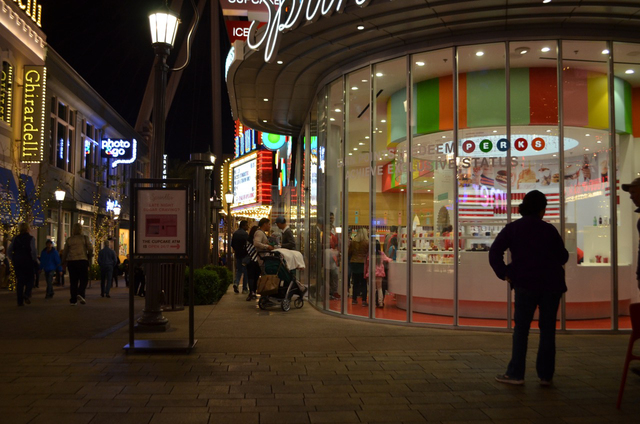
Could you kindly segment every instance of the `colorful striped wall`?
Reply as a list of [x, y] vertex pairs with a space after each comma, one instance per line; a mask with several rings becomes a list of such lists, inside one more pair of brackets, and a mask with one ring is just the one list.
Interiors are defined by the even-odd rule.
[[[558, 125], [557, 68], [517, 68], [511, 70], [511, 125]], [[506, 90], [504, 70], [492, 70], [459, 75], [459, 119], [460, 129], [506, 125]], [[564, 125], [599, 129], [609, 128], [607, 74], [571, 69], [564, 72]], [[413, 95], [415, 100], [414, 120], [416, 124], [413, 128], [414, 134], [426, 134], [453, 129], [453, 78], [449, 76], [422, 81], [414, 85]], [[617, 132], [640, 134], [640, 90], [631, 88], [630, 83], [615, 77], [614, 88]], [[406, 114], [402, 108], [405, 97], [403, 89], [389, 98], [388, 111], [389, 117], [387, 142], [391, 146], [406, 138]]]

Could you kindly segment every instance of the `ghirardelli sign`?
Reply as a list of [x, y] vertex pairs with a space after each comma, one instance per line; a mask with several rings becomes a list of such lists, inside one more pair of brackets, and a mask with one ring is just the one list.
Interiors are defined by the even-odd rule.
[[46, 98], [46, 67], [42, 66], [24, 65], [24, 74], [22, 124], [22, 145], [20, 151], [20, 160], [24, 163], [39, 163], [43, 161], [44, 143], [45, 106]]

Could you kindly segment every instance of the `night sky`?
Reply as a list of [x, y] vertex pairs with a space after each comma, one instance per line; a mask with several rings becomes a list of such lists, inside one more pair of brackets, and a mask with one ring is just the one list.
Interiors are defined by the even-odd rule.
[[[134, 127], [138, 113], [155, 55], [151, 46], [148, 13], [163, 4], [162, 0], [105, 0], [73, 1], [39, 0], [42, 7], [42, 28], [46, 35], [48, 44], [60, 54], [99, 94]], [[188, 160], [190, 152], [204, 152], [212, 148], [212, 128], [210, 36], [210, 10], [207, 4], [194, 38], [191, 62], [184, 72], [168, 116], [166, 126], [166, 151], [172, 159]], [[186, 38], [193, 12], [190, 0], [184, 0], [180, 17], [182, 21], [176, 39], [176, 45], [168, 61], [170, 67], [182, 65], [175, 62], [180, 43]], [[226, 90], [223, 86], [223, 153], [233, 152], [233, 125]], [[229, 46], [224, 26], [222, 26], [220, 46], [223, 66]]]

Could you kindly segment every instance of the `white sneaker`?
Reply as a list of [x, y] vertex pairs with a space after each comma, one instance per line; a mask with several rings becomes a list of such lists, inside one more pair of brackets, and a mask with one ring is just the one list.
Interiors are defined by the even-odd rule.
[[78, 295], [77, 296], [78, 301], [82, 304], [86, 304], [86, 301], [82, 296]]
[[73, 303], [69, 304], [72, 306], [77, 306], [77, 303]]

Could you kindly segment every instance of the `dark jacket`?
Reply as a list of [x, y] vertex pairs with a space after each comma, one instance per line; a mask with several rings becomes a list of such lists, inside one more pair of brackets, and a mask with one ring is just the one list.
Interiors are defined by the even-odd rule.
[[[569, 256], [562, 239], [555, 227], [536, 216], [526, 216], [507, 225], [498, 235], [490, 248], [489, 261], [497, 277], [504, 280], [508, 277], [511, 281], [512, 288], [519, 287], [534, 290], [561, 292], [566, 292], [565, 275], [563, 266], [567, 261]], [[508, 266], [504, 262], [504, 252], [510, 248], [512, 261]]]
[[231, 245], [234, 251], [235, 255], [237, 259], [241, 259], [247, 256], [246, 243], [249, 238], [249, 234], [242, 228], [240, 228], [233, 233], [231, 241]]
[[8, 257], [13, 262], [14, 266], [20, 268], [37, 267], [37, 253], [35, 243], [35, 239], [28, 232], [15, 236], [8, 248]]
[[114, 267], [117, 263], [117, 258], [115, 252], [111, 248], [107, 247], [103, 247], [100, 251], [98, 255], [98, 263], [100, 267]]
[[[636, 272], [637, 280], [640, 280], [640, 243], [639, 241], [638, 252], [638, 259]], [[640, 219], [638, 219], [637, 224], [637, 228], [639, 235], [640, 233]], [[639, 208], [634, 212], [639, 213], [640, 213], [640, 208]]]
[[287, 249], [291, 250], [295, 250], [295, 239], [293, 235], [292, 230], [288, 227], [286, 227], [282, 234], [281, 245], [281, 247]]

